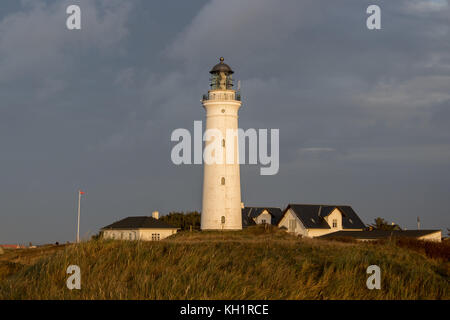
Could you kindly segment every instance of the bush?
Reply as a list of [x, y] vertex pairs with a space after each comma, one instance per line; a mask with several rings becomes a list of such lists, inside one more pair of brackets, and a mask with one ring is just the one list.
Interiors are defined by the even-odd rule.
[[425, 253], [429, 257], [435, 259], [442, 259], [446, 261], [450, 261], [450, 243], [446, 242], [436, 242], [426, 241], [414, 239], [396, 239], [396, 245], [400, 247], [406, 248], [420, 252]]

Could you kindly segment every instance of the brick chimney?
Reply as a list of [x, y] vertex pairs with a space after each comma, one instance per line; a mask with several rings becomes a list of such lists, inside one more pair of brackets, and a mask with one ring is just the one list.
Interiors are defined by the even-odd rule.
[[153, 211], [152, 213], [152, 217], [156, 219], [159, 219], [159, 212], [157, 211]]

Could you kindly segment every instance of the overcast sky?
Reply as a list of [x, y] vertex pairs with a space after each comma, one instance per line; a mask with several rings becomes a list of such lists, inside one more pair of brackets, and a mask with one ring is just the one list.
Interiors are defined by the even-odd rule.
[[[83, 1], [1, 0], [0, 10], [0, 243], [36, 243], [73, 241], [76, 234], [77, 189], [88, 192], [82, 203], [81, 235], [87, 236], [98, 232], [99, 228], [130, 215], [150, 215], [154, 209], [161, 212], [201, 210], [202, 166], [173, 165], [170, 158], [172, 131], [178, 127], [192, 130], [194, 120], [204, 120], [205, 114], [199, 99], [208, 89], [209, 69], [223, 56], [242, 83], [243, 104], [239, 120], [240, 128], [280, 128], [280, 170], [276, 176], [260, 176], [259, 165], [241, 165], [242, 201], [249, 206], [285, 206], [290, 203], [347, 204], [352, 206], [366, 224], [379, 216], [408, 229], [415, 228], [418, 215], [424, 228], [450, 228], [450, 7], [446, 0], [363, 1], [359, 0], [324, 1], [312, 0], [229, 0], [151, 1], [89, 0]], [[66, 27], [66, 6], [79, 3], [82, 11], [82, 31], [69, 31]], [[371, 4], [378, 4], [382, 11], [381, 30], [369, 31], [366, 26], [366, 9]]]

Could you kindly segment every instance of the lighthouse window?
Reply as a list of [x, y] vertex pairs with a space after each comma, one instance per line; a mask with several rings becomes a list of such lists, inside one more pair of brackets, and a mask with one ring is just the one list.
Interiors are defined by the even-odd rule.
[[225, 185], [225, 179], [223, 176], [221, 179], [221, 184], [224, 185]]

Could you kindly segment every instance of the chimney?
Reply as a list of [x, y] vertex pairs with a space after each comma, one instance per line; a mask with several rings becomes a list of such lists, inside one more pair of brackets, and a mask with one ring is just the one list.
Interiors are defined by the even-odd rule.
[[159, 219], [159, 212], [157, 211], [153, 211], [152, 213], [152, 217], [155, 219]]

